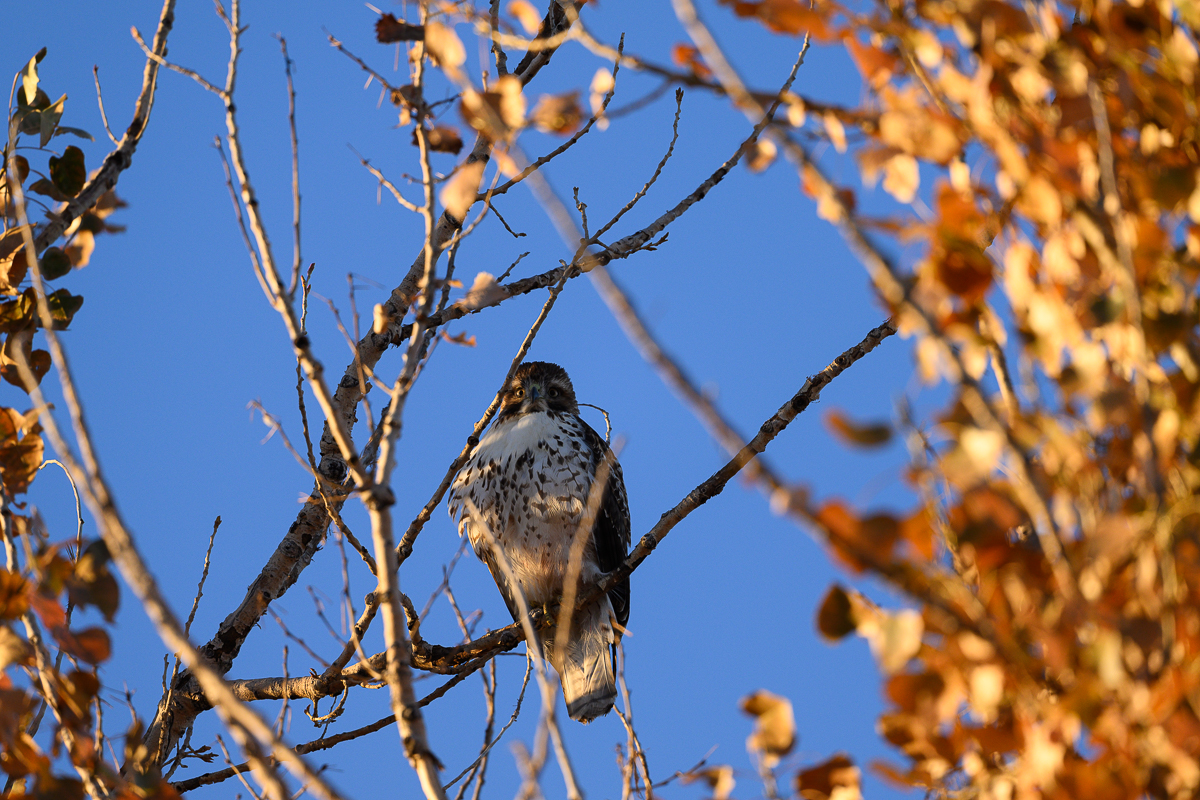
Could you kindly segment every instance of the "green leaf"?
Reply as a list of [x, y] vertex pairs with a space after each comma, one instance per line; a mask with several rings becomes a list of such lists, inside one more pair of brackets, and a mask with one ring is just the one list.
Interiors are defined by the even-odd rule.
[[[61, 118], [67, 96], [64, 94], [49, 108], [41, 112], [40, 129], [40, 147], [46, 147], [53, 135], [58, 123]], [[80, 156], [82, 159], [82, 152]]]
[[47, 299], [53, 321], [55, 330], [62, 330], [67, 328], [76, 313], [82, 305], [84, 300], [83, 296], [75, 296], [65, 289], [60, 289], [48, 295]]
[[42, 254], [40, 265], [43, 278], [50, 280], [54, 280], [69, 273], [72, 267], [70, 260], [64, 251], [57, 247], [50, 247]]
[[72, 145], [67, 147], [62, 157], [50, 157], [49, 162], [50, 176], [55, 186], [67, 196], [74, 197], [83, 188], [87, 175], [83, 152], [77, 147]]
[[30, 185], [26, 190], [29, 192], [47, 196], [57, 201], [64, 202], [71, 198], [63, 193], [54, 185], [52, 181], [46, 178], [41, 178]]
[[94, 137], [85, 130], [77, 128], [65, 126], [58, 126], [54, 132], [54, 136], [70, 134], [89, 141], [95, 141]]

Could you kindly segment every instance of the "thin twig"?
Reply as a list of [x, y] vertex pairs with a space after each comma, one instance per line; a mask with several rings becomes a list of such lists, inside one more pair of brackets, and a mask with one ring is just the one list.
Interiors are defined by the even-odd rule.
[[102, 93], [98, 76], [98, 66], [93, 65], [93, 73], [98, 103], [104, 129], [110, 140], [114, 145], [119, 146], [120, 142], [116, 139], [109, 126], [103, 101]]

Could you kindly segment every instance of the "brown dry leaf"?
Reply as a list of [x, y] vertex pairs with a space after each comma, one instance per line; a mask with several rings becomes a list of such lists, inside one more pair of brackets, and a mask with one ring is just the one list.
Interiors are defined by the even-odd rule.
[[464, 332], [454, 335], [452, 335], [443, 330], [441, 333], [442, 338], [448, 342], [469, 347], [476, 347], [476, 338]]
[[71, 244], [64, 249], [72, 265], [78, 269], [88, 265], [95, 246], [94, 234], [90, 230], [82, 229], [76, 233]]
[[836, 641], [855, 631], [858, 624], [854, 600], [840, 585], [831, 586], [820, 606], [817, 616], [817, 628], [823, 636], [831, 641]]
[[753, 173], [759, 173], [767, 169], [774, 161], [777, 155], [777, 146], [770, 139], [759, 139], [755, 144], [754, 148], [749, 154], [746, 163], [747, 169]]
[[426, 51], [433, 62], [449, 73], [456, 73], [465, 62], [466, 58], [465, 49], [460, 39], [452, 28], [437, 22], [430, 22], [425, 26], [424, 41]]
[[460, 105], [460, 113], [470, 126], [497, 141], [504, 139], [524, 125], [526, 107], [520, 80], [512, 75], [506, 75], [497, 80], [491, 89], [481, 93], [473, 89], [464, 92]]
[[0, 353], [0, 378], [23, 390], [27, 388], [17, 365], [19, 357], [23, 356], [38, 385], [47, 373], [52, 363], [50, 355], [47, 351], [41, 350], [33, 351], [32, 346], [34, 328], [26, 327], [8, 334]]
[[98, 627], [91, 627], [80, 631], [71, 633], [70, 638], [64, 637], [60, 641], [65, 645], [64, 649], [72, 655], [92, 665], [97, 665], [109, 659], [112, 650], [110, 637], [104, 630]]
[[583, 116], [583, 112], [579, 104], [580, 91], [577, 90], [559, 95], [541, 95], [530, 116], [530, 121], [542, 132], [564, 135], [572, 133], [580, 126]]
[[482, 160], [467, 164], [464, 164], [446, 184], [438, 197], [448, 213], [457, 220], [461, 221], [475, 200], [486, 164]]
[[717, 765], [685, 773], [680, 776], [681, 781], [684, 785], [702, 780], [708, 785], [712, 792], [711, 800], [728, 800], [731, 793], [736, 783], [733, 768], [728, 765]]
[[29, 610], [28, 583], [24, 577], [0, 566], [0, 619], [6, 620], [19, 618]]
[[542, 18], [538, 11], [526, 0], [513, 0], [506, 7], [507, 13], [518, 21], [527, 34], [531, 36], [536, 35], [540, 30]]
[[465, 297], [456, 302], [454, 306], [468, 312], [492, 305], [508, 297], [508, 292], [497, 282], [492, 274], [487, 272], [481, 272], [476, 275], [471, 288]]
[[829, 42], [836, 38], [836, 32], [830, 31], [825, 22], [807, 3], [796, 0], [763, 0], [759, 2], [743, 2], [739, 0], [721, 0], [722, 5], [731, 5], [737, 15], [743, 17], [754, 17], [771, 30], [777, 33], [797, 35], [809, 32], [818, 42]]
[[773, 767], [778, 763], [781, 757], [787, 755], [795, 745], [796, 735], [794, 713], [792, 705], [788, 699], [764, 690], [758, 691], [742, 699], [739, 704], [742, 710], [756, 718], [755, 730], [747, 739], [747, 750], [757, 753], [767, 767]]
[[795, 790], [805, 800], [858, 800], [862, 797], [860, 788], [861, 773], [850, 758], [843, 754], [838, 754], [827, 761], [813, 767], [798, 772], [795, 779]]
[[31, 665], [33, 658], [33, 649], [29, 642], [14, 632], [6, 625], [1, 625], [0, 630], [0, 670], [4, 670], [10, 665], [15, 663], [21, 666]]
[[869, 448], [883, 445], [890, 441], [893, 432], [887, 423], [859, 423], [852, 420], [840, 411], [832, 408], [824, 415], [824, 421], [828, 429], [846, 443]]
[[44, 450], [44, 445], [40, 435], [41, 427], [35, 423], [28, 427], [24, 416], [10, 408], [0, 408], [0, 478], [3, 482], [6, 492], [11, 495], [25, 492], [41, 464]]
[[375, 28], [377, 41], [384, 44], [402, 41], [421, 41], [425, 32], [424, 26], [410, 24], [402, 19], [397, 19], [392, 13], [385, 13], [376, 21]]
[[[463, 141], [457, 129], [450, 126], [437, 126], [425, 132], [426, 143], [430, 151], [437, 152], [447, 152], [457, 155], [463, 147]], [[418, 145], [416, 132], [414, 129], [413, 138], [413, 144]]]
[[120, 592], [118, 584], [108, 568], [110, 557], [107, 547], [102, 540], [97, 539], [88, 544], [75, 564], [72, 574], [66, 578], [69, 599], [78, 607], [93, 606], [99, 609], [109, 623], [113, 622], [120, 603]]

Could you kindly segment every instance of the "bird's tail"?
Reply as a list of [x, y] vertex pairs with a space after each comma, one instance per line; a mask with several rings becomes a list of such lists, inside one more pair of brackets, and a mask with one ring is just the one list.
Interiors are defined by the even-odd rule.
[[560, 678], [569, 716], [578, 721], [586, 723], [609, 712], [613, 707], [617, 692], [613, 661], [613, 647], [616, 641], [612, 625], [612, 610], [608, 598], [604, 597], [598, 602], [578, 612], [573, 620], [566, 645], [560, 654], [554, 647], [555, 629], [550, 629], [549, 634], [543, 642], [543, 648]]

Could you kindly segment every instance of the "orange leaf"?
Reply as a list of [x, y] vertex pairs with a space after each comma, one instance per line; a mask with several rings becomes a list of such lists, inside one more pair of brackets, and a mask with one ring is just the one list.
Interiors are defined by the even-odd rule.
[[731, 5], [738, 16], [756, 18], [772, 31], [778, 33], [797, 35], [807, 32], [817, 41], [828, 42], [836, 38], [836, 32], [831, 32], [821, 17], [805, 3], [794, 0], [761, 0], [761, 2], [744, 2], [740, 0], [721, 0], [722, 4]]

